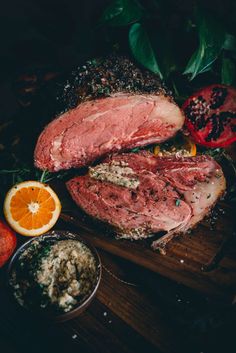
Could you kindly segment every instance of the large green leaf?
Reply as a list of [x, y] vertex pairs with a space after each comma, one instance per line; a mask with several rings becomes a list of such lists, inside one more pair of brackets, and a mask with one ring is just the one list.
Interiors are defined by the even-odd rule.
[[230, 58], [224, 58], [222, 59], [221, 76], [221, 83], [224, 84], [231, 85], [235, 80], [235, 75], [236, 71], [235, 64]]
[[143, 14], [142, 8], [138, 2], [139, 1], [133, 0], [113, 0], [113, 1], [105, 10], [100, 20], [101, 23], [105, 23], [110, 25], [111, 26], [119, 26], [128, 25], [137, 21], [141, 19]]
[[199, 46], [195, 53], [194, 53], [189, 61], [185, 70], [183, 74], [191, 74], [191, 80], [195, 78], [199, 74], [210, 70], [212, 65], [219, 55], [222, 49], [225, 39], [226, 34], [225, 31], [219, 22], [211, 16], [198, 10], [197, 17], [197, 27], [199, 39]]
[[155, 53], [148, 35], [146, 31], [140, 23], [136, 23], [131, 26], [129, 33], [129, 44], [133, 55], [138, 62], [148, 69], [155, 73], [159, 75], [162, 80], [163, 76], [161, 72], [156, 58]]

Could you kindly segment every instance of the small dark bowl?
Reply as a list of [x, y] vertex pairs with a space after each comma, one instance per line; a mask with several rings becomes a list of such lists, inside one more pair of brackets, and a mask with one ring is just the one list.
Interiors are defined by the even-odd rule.
[[[22, 306], [29, 314], [35, 315], [35, 314], [39, 315], [43, 318], [49, 319], [55, 322], [62, 322], [73, 319], [79, 315], [87, 308], [94, 298], [98, 289], [101, 280], [102, 268], [101, 261], [97, 251], [93, 246], [79, 236], [78, 234], [67, 231], [52, 231], [37, 237], [33, 238], [28, 241], [21, 246], [16, 252], [12, 258], [9, 265], [8, 270], [8, 286], [14, 298], [13, 289], [9, 283], [10, 279], [11, 273], [21, 254], [30, 246], [33, 241], [38, 239], [42, 239], [42, 241], [53, 240], [61, 241], [62, 240], [76, 240], [86, 245], [93, 255], [96, 262], [96, 274], [97, 276], [95, 285], [93, 289], [88, 298], [80, 303], [76, 306], [69, 312], [61, 313], [53, 315], [52, 314], [48, 314], [46, 309], [39, 311], [35, 312], [29, 309]], [[15, 303], [16, 301], [20, 307], [20, 305], [14, 297]]]

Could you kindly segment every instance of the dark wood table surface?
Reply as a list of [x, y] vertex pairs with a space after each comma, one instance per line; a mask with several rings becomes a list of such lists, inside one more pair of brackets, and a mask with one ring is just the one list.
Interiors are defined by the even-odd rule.
[[[232, 306], [226, 306], [178, 284], [163, 278], [142, 268], [115, 257], [103, 251], [99, 251], [103, 265], [102, 281], [96, 297], [89, 308], [77, 318], [67, 322], [58, 324], [42, 321], [36, 317], [29, 317], [19, 308], [12, 303], [6, 287], [6, 268], [1, 269], [0, 294], [0, 351], [4, 353], [61, 352], [105, 353], [160, 352], [205, 353], [216, 352], [235, 353], [236, 349], [235, 330], [236, 316]], [[58, 226], [62, 229], [65, 225], [61, 222]]]
[[[236, 353], [236, 340], [235, 336], [236, 318], [235, 307], [216, 301], [182, 285], [164, 278], [157, 274], [108, 253], [103, 250], [99, 250], [103, 265], [102, 281], [95, 299], [86, 311], [77, 318], [68, 322], [58, 324], [42, 321], [36, 317], [29, 317], [19, 308], [12, 303], [7, 290], [6, 267], [0, 269], [0, 352], [5, 353], [70, 352], [93, 353], [131, 353], [135, 352], [202, 353]], [[2, 95], [4, 103], [1, 111], [6, 120], [19, 108], [16, 101], [6, 105], [14, 96], [8, 85], [0, 91], [7, 94], [6, 98]], [[15, 147], [17, 143], [16, 136], [8, 138], [3, 127], [1, 131], [1, 144], [5, 146], [5, 143]], [[72, 229], [74, 227], [60, 221], [57, 225], [58, 229]], [[23, 241], [23, 237], [19, 237], [19, 244]]]

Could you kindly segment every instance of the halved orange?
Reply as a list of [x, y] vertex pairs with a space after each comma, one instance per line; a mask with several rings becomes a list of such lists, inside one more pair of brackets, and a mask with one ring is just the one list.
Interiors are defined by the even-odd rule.
[[14, 186], [9, 190], [5, 198], [4, 205], [4, 214], [7, 221], [12, 228], [18, 233], [27, 236], [37, 236], [46, 232], [54, 226], [59, 217], [61, 209], [61, 205], [58, 197], [51, 187], [38, 181], [25, 181]]

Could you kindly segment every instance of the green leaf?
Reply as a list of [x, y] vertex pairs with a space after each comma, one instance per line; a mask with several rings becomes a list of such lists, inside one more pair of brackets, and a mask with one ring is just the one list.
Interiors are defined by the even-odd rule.
[[137, 21], [141, 19], [143, 14], [143, 11], [141, 5], [135, 0], [114, 0], [105, 10], [100, 20], [100, 23], [105, 23], [110, 25], [111, 26], [123, 26], [128, 25]]
[[223, 45], [223, 49], [224, 49], [233, 53], [236, 54], [236, 38], [235, 36], [228, 33], [227, 33], [225, 37], [225, 40]]
[[172, 31], [168, 30], [165, 28], [159, 28], [158, 32], [153, 30], [148, 32], [150, 42], [158, 62], [159, 69], [163, 77], [164, 77], [166, 81], [173, 72], [177, 71], [178, 67], [178, 58], [176, 57], [176, 53], [174, 43], [176, 38]]
[[224, 58], [222, 59], [221, 76], [221, 83], [224, 84], [230, 85], [234, 82], [235, 78], [236, 69], [235, 67], [235, 63], [229, 58]]
[[197, 16], [197, 25], [199, 40], [199, 46], [195, 53], [193, 54], [186, 67], [184, 74], [191, 74], [191, 80], [195, 78], [199, 74], [210, 70], [212, 65], [219, 55], [223, 47], [224, 42], [226, 34], [223, 28], [219, 22], [215, 20], [212, 16], [206, 14], [198, 11]]
[[136, 23], [131, 26], [129, 33], [129, 44], [133, 55], [138, 62], [151, 71], [159, 75], [162, 80], [163, 76], [161, 72], [150, 40], [148, 35], [146, 31], [140, 23]]

